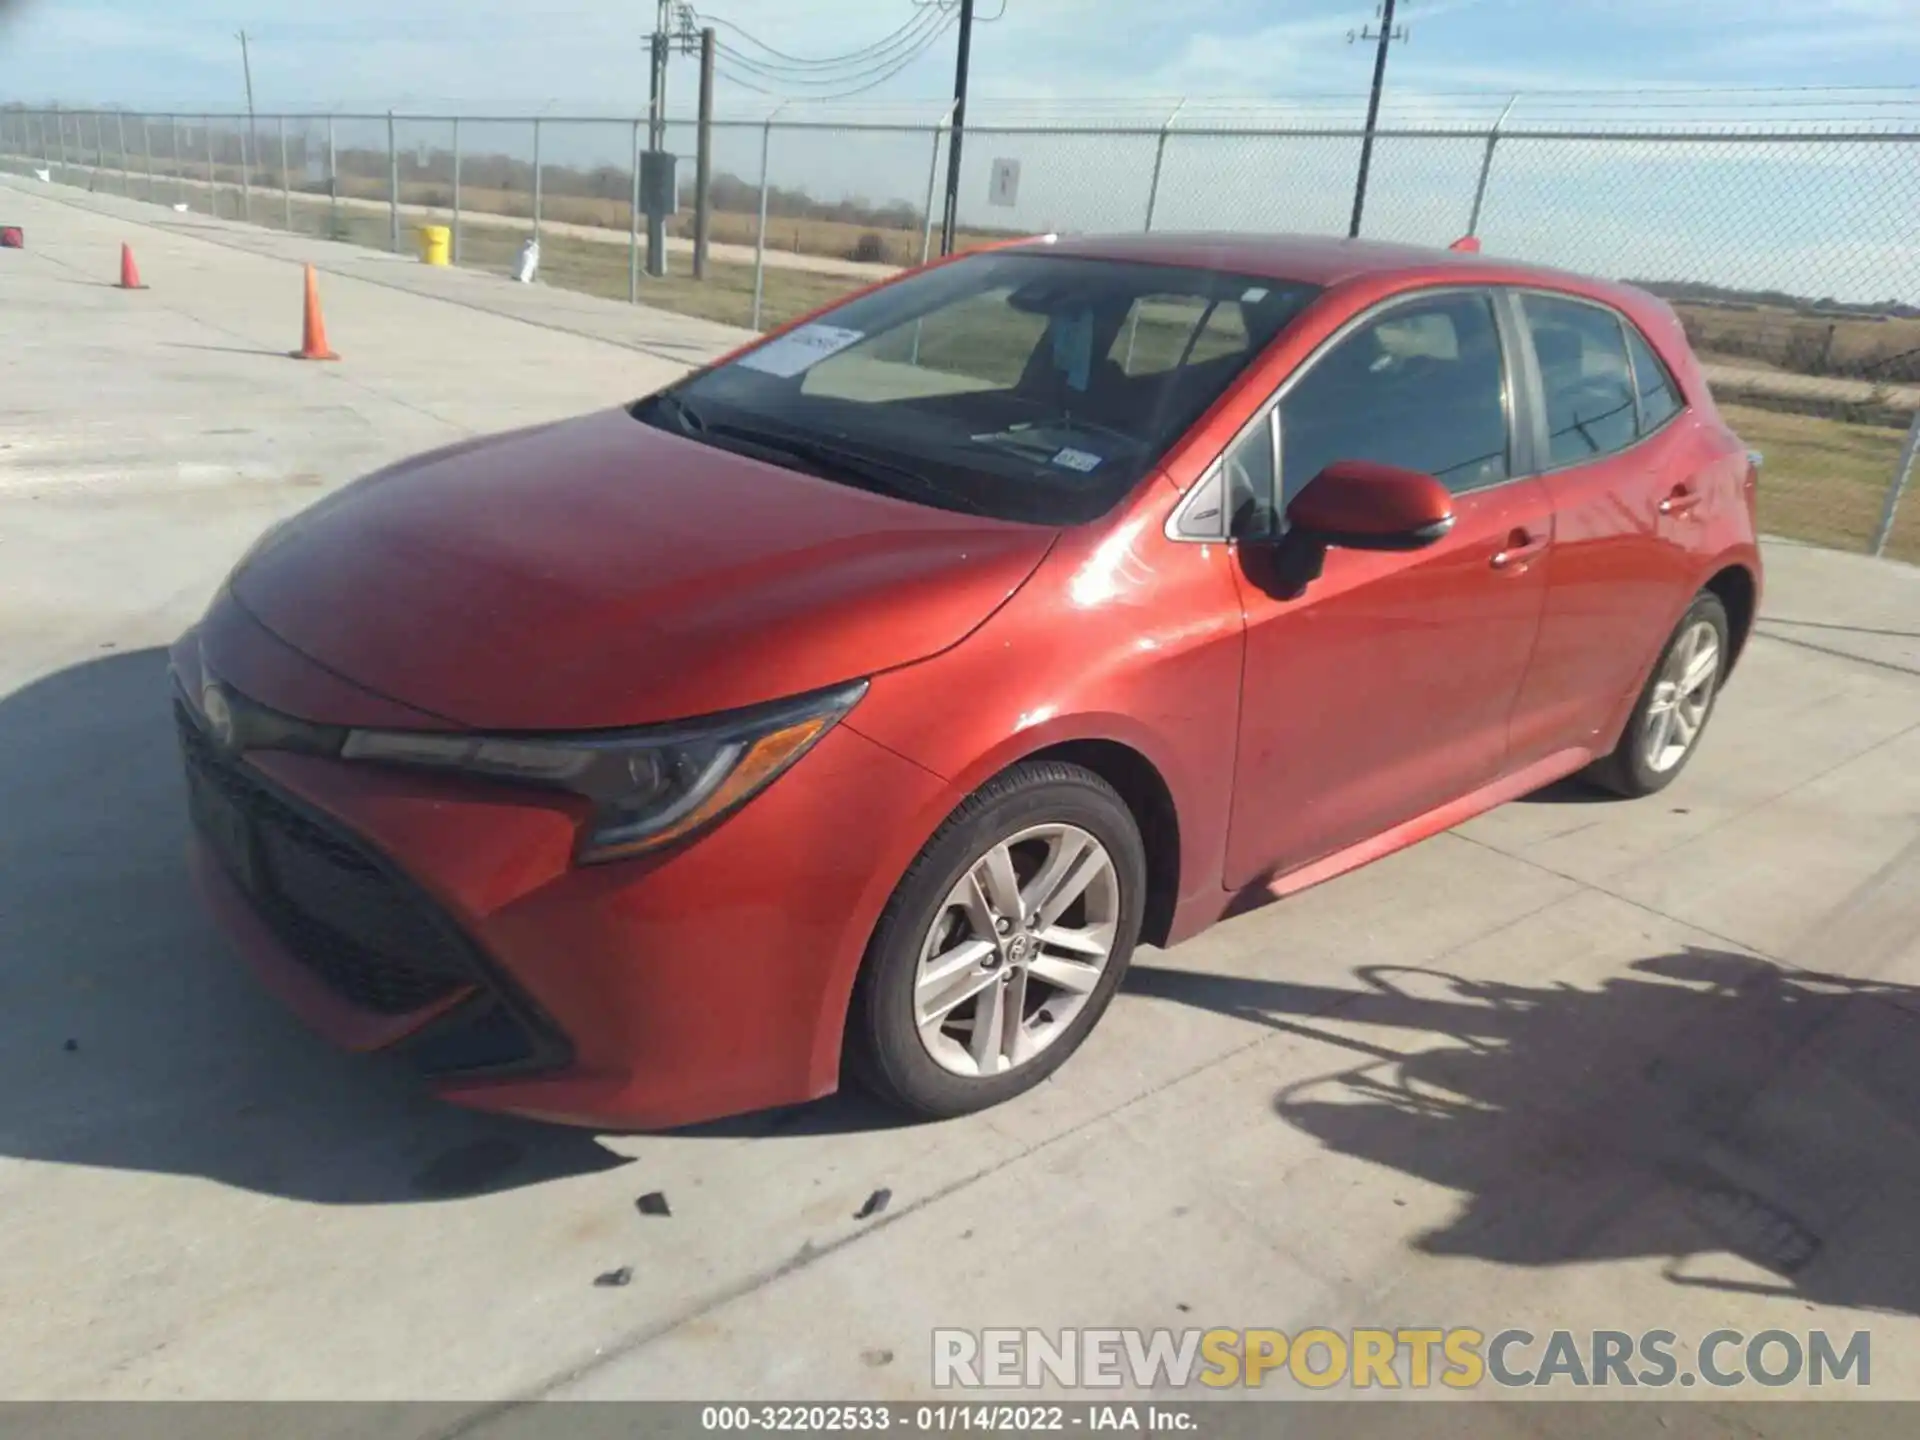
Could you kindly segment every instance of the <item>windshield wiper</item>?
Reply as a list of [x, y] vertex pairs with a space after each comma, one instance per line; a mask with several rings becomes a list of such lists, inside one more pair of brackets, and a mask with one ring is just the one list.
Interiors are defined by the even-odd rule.
[[828, 478], [850, 480], [868, 488], [900, 498], [925, 500], [942, 508], [961, 509], [973, 514], [987, 514], [978, 504], [909, 467], [809, 437], [716, 422], [702, 428], [710, 436], [734, 440], [742, 445], [797, 461]]
[[667, 413], [683, 433], [693, 435], [705, 432], [707, 424], [695, 410], [671, 391], [662, 391], [640, 402], [642, 406]]

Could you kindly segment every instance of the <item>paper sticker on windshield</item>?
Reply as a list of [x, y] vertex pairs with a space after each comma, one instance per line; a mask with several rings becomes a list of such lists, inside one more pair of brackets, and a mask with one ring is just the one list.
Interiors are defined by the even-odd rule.
[[1052, 463], [1084, 473], [1090, 472], [1103, 462], [1101, 456], [1069, 447], [1060, 449], [1052, 458]]
[[1264, 287], [1251, 287], [1242, 292], [1240, 299], [1242, 304], [1254, 304], [1264, 299], [1268, 293], [1268, 289]]
[[741, 357], [736, 364], [782, 378], [800, 375], [817, 363], [865, 338], [862, 331], [822, 324], [813, 324], [800, 327]]

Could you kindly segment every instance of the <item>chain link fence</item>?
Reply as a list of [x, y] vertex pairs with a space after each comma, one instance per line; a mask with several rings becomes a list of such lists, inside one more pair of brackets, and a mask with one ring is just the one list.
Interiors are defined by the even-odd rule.
[[[1774, 530], [1920, 560], [1920, 502], [1901, 503], [1920, 422], [1920, 128], [1895, 126], [1505, 128], [1497, 122], [1377, 130], [1362, 229], [1365, 237], [1439, 246], [1473, 232], [1491, 253], [1639, 282], [1674, 303], [1738, 427], [1769, 455], [1765, 524]], [[507, 273], [525, 238], [539, 239], [543, 281], [759, 329], [783, 322], [936, 250], [950, 135], [946, 123], [821, 122], [803, 115], [711, 124], [710, 261], [703, 281], [690, 277], [697, 125], [668, 119], [657, 146], [678, 157], [679, 211], [668, 220], [664, 275], [648, 274], [634, 171], [651, 138], [644, 119], [546, 116], [307, 114], [236, 116], [0, 108], [0, 170], [362, 245], [407, 250], [421, 225], [449, 226], [455, 263]], [[957, 214], [960, 245], [1038, 232], [1217, 230], [1347, 233], [1363, 136], [1356, 125], [1229, 126], [1175, 112], [1159, 125], [969, 125], [962, 151]]]

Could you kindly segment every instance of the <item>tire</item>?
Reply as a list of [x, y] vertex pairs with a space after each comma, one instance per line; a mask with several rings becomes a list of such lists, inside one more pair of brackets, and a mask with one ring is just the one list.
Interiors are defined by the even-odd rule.
[[[974, 793], [944, 822], [903, 876], [876, 926], [850, 1006], [846, 1050], [849, 1073], [883, 1101], [922, 1118], [946, 1118], [994, 1106], [1038, 1084], [1065, 1062], [1096, 1025], [1122, 981], [1141, 927], [1146, 885], [1146, 854], [1135, 818], [1117, 792], [1095, 773], [1077, 766], [1043, 761], [1017, 764]], [[1047, 904], [1086, 877], [1063, 910]], [[1103, 963], [1093, 957], [1110, 926], [1111, 938]], [[940, 1007], [965, 990], [968, 996], [944, 1011]]]
[[[1694, 600], [1663, 647], [1614, 751], [1585, 772], [1592, 782], [1623, 797], [1638, 798], [1654, 794], [1671, 784], [1693, 757], [1717, 699], [1730, 657], [1730, 629], [1725, 606], [1715, 594], [1703, 590]], [[1703, 639], [1710, 630], [1715, 660], [1702, 694], [1691, 688], [1682, 692], [1678, 704], [1668, 704], [1671, 684], [1683, 674], [1682, 649]], [[1666, 743], [1656, 752], [1654, 743], [1662, 714], [1671, 715]], [[1676, 752], [1676, 734], [1689, 719], [1693, 728]], [[1694, 650], [1690, 663], [1697, 667], [1699, 651]]]

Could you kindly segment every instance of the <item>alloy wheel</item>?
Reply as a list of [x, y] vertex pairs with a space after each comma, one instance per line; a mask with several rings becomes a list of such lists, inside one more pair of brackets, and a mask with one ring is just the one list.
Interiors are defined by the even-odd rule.
[[1702, 618], [1688, 628], [1670, 650], [1656, 683], [1643, 726], [1643, 756], [1648, 769], [1658, 774], [1673, 770], [1686, 757], [1705, 722], [1721, 669], [1722, 649], [1715, 625]]
[[1027, 827], [995, 844], [969, 866], [939, 906], [921, 945], [914, 986], [914, 1020], [922, 1043], [932, 1060], [951, 1073], [977, 1079], [1002, 1074], [1028, 1063], [1061, 1036], [1088, 1002], [1112, 958], [1121, 910], [1121, 887], [1112, 856], [1089, 831], [1065, 823]]

